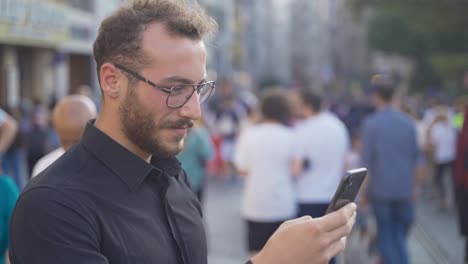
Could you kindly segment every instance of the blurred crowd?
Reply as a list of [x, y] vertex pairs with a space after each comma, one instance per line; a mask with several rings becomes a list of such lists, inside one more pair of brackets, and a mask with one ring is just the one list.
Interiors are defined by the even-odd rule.
[[187, 147], [180, 157], [183, 163], [198, 164], [198, 169], [187, 167], [188, 172], [197, 171], [193, 176], [193, 183], [200, 198], [207, 175], [231, 182], [244, 178], [244, 191], [241, 203], [241, 211], [246, 228], [246, 249], [254, 256], [283, 221], [304, 215], [323, 216], [338, 185], [348, 170], [365, 167], [369, 170], [368, 178], [357, 197], [358, 211], [357, 232], [360, 238], [360, 247], [368, 259], [376, 259], [380, 263], [409, 263], [408, 236], [415, 219], [416, 201], [423, 199], [432, 203], [439, 213], [459, 220], [461, 236], [466, 236], [466, 190], [467, 128], [462, 128], [468, 100], [464, 97], [447, 100], [439, 96], [402, 96], [398, 91], [396, 81], [385, 75], [376, 75], [370, 81], [368, 94], [355, 97], [344, 93], [338, 96], [297, 87], [267, 87], [255, 94], [234, 80], [224, 80], [219, 83], [217, 94], [206, 106], [204, 119], [189, 136]]
[[[360, 97], [338, 96], [297, 87], [265, 87], [256, 94], [252, 92], [251, 85], [240, 79], [228, 78], [218, 81], [216, 94], [204, 105], [204, 116], [188, 134], [184, 150], [178, 157], [188, 174], [192, 188], [202, 202], [208, 176], [231, 183], [244, 180], [244, 192], [242, 200], [242, 216], [247, 228], [246, 246], [251, 256], [259, 251], [279, 225], [285, 221], [302, 215], [323, 216], [338, 185], [348, 170], [366, 166], [369, 170], [368, 180], [357, 198], [359, 214], [356, 228], [368, 248], [362, 248], [369, 254], [377, 254], [383, 263], [408, 263], [406, 242], [409, 228], [414, 221], [414, 202], [418, 199], [430, 199], [440, 210], [440, 214], [459, 215], [463, 233], [466, 237], [466, 194], [467, 183], [466, 174], [468, 130], [463, 121], [468, 100], [462, 97], [449, 102], [437, 97], [402, 97], [395, 91], [396, 85], [384, 76], [376, 76], [371, 81], [371, 93]], [[0, 180], [0, 204], [7, 217], [19, 192], [32, 177], [38, 174], [78, 141], [87, 121], [95, 117], [98, 108], [89, 97], [89, 88], [84, 87], [78, 95], [69, 95], [48, 106], [33, 104], [25, 98], [17, 108], [3, 107], [0, 111], [0, 156], [2, 176]], [[0, 226], [0, 249], [3, 253], [7, 247], [8, 227]], [[376, 228], [369, 228], [369, 221], [376, 222]]]

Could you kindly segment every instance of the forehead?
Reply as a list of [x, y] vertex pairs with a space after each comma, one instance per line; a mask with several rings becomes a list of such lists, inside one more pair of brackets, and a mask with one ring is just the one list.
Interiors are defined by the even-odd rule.
[[174, 34], [169, 33], [166, 28], [166, 26], [161, 23], [155, 23], [148, 26], [143, 33], [142, 48], [146, 54], [152, 58], [154, 64], [160, 64], [167, 65], [175, 63], [180, 63], [191, 64], [193, 66], [204, 66], [206, 58], [206, 51], [204, 43], [201, 39], [192, 39]]

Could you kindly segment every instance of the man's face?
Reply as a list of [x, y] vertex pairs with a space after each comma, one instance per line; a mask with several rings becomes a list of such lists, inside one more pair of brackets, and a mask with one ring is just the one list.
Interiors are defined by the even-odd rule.
[[[201, 117], [201, 112], [198, 95], [194, 93], [188, 102], [179, 109], [170, 109], [166, 104], [167, 93], [153, 87], [141, 81], [136, 81], [132, 87], [128, 87], [126, 96], [122, 101], [119, 107], [120, 118], [123, 132], [130, 141], [144, 151], [160, 158], [165, 158], [175, 156], [182, 150], [187, 133], [193, 122]], [[203, 41], [190, 39], [178, 36], [174, 36], [167, 33], [163, 25], [159, 24], [153, 24], [144, 31], [142, 42], [142, 50], [153, 59], [153, 64], [138, 73], [162, 87], [167, 88], [180, 84], [198, 84], [204, 81], [206, 76], [206, 52]]]

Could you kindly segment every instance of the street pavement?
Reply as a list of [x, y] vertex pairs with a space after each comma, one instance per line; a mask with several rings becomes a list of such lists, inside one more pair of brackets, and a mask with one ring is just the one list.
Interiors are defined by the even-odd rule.
[[[245, 227], [240, 215], [240, 203], [242, 188], [242, 182], [223, 181], [215, 178], [208, 181], [204, 206], [204, 217], [207, 227], [209, 255], [209, 264], [243, 264], [248, 259], [245, 241]], [[442, 211], [434, 206], [434, 202], [427, 199], [420, 199], [417, 204], [416, 221], [410, 234], [409, 247], [411, 263], [416, 264], [462, 264], [464, 242], [458, 233], [458, 225], [455, 213]], [[337, 258], [339, 264], [356, 264], [376, 263], [378, 258], [374, 255], [370, 257], [367, 253], [367, 243], [361, 240], [355, 231], [352, 236], [348, 239], [347, 250]]]

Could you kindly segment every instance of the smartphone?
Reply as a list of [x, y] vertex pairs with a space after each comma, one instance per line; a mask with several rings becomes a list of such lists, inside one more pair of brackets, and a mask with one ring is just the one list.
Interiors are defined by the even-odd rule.
[[326, 212], [326, 214], [330, 213], [337, 210], [341, 208], [347, 204], [354, 201], [367, 174], [367, 168], [358, 168], [360, 169], [349, 170], [344, 177], [338, 187], [332, 199]]

